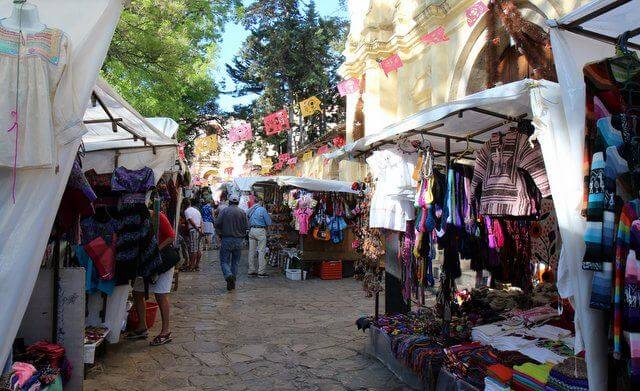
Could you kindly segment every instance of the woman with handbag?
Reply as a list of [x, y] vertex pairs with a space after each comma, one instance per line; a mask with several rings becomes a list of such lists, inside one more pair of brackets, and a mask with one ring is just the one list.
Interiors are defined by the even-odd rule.
[[[156, 281], [148, 286], [148, 291], [155, 294], [156, 301], [160, 310], [162, 321], [162, 329], [158, 336], [155, 337], [150, 344], [153, 346], [158, 346], [171, 342], [172, 339], [170, 329], [170, 305], [168, 295], [171, 290], [173, 279], [175, 266], [179, 263], [180, 259], [179, 255], [173, 246], [173, 243], [176, 235], [167, 216], [162, 211], [158, 215], [158, 225], [157, 236], [162, 262]], [[139, 320], [137, 329], [127, 336], [128, 339], [146, 339], [148, 335], [146, 320], [145, 285], [144, 280], [139, 276], [134, 283], [133, 290], [133, 296]], [[155, 211], [151, 210], [150, 212], [153, 220]]]

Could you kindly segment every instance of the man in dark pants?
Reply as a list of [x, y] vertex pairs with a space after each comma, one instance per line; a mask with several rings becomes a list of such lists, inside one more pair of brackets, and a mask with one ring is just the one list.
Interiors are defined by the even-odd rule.
[[227, 283], [227, 290], [231, 291], [235, 289], [236, 276], [244, 239], [247, 235], [248, 227], [248, 220], [244, 211], [238, 207], [239, 201], [239, 195], [233, 194], [228, 197], [229, 202], [229, 206], [221, 211], [215, 222], [216, 232], [221, 237], [220, 256], [221, 266], [224, 277]]

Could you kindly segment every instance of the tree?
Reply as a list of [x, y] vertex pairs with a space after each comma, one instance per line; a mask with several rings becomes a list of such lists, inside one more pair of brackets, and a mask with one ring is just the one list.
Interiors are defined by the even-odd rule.
[[215, 102], [220, 90], [212, 77], [211, 70], [215, 65], [217, 47], [225, 21], [241, 6], [241, 0], [132, 0], [123, 12], [102, 70], [103, 77], [144, 116], [164, 116], [173, 118], [181, 124], [179, 138], [183, 138], [203, 123], [216, 116], [218, 108]]
[[[251, 32], [231, 64], [227, 65], [227, 72], [236, 85], [234, 95], [239, 97], [255, 93], [259, 96], [252, 104], [245, 106], [236, 106], [234, 116], [239, 117], [245, 115], [253, 126], [256, 137], [253, 143], [247, 143], [246, 147], [248, 154], [257, 148], [262, 149], [269, 145], [291, 150], [291, 132], [283, 132], [276, 136], [264, 137], [262, 117], [286, 106], [293, 115], [297, 114], [297, 102], [315, 94], [323, 101], [325, 109], [339, 117], [336, 107], [341, 105], [334, 88], [338, 80], [337, 69], [342, 61], [340, 51], [343, 46], [346, 32], [346, 22], [340, 18], [319, 16], [313, 0], [301, 10], [299, 0], [258, 0], [247, 8], [242, 23]], [[317, 115], [304, 121], [306, 126], [296, 129], [297, 136], [307, 142], [313, 141], [322, 131], [321, 117]]]

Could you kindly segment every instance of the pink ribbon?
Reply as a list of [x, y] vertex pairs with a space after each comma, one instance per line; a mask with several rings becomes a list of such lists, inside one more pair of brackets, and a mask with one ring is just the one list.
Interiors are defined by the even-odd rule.
[[14, 205], [15, 203], [15, 190], [16, 186], [17, 168], [18, 143], [19, 139], [18, 138], [18, 114], [17, 109], [11, 112], [11, 116], [14, 117], [14, 124], [6, 131], [9, 133], [15, 130], [15, 136], [14, 159], [13, 170], [12, 187], [12, 197]]

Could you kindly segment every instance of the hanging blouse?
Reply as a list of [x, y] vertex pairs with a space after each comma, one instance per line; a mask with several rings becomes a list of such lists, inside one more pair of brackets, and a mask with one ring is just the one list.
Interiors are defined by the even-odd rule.
[[146, 192], [150, 190], [155, 186], [154, 173], [152, 169], [148, 167], [145, 167], [139, 170], [130, 170], [121, 166], [114, 171], [111, 182], [112, 191], [124, 193], [122, 199], [123, 203], [131, 204], [134, 203], [144, 203]]
[[395, 147], [390, 147], [376, 151], [367, 159], [375, 184], [375, 191], [372, 197], [370, 212], [370, 228], [382, 228], [404, 232], [407, 220], [413, 220], [415, 216], [414, 202], [417, 183], [412, 179], [417, 160], [417, 154], [408, 154]]
[[[77, 100], [76, 91], [74, 90], [70, 65], [70, 41], [66, 34], [57, 29], [48, 28], [36, 33], [22, 33], [22, 43], [20, 33], [9, 30], [0, 25], [0, 83], [3, 87], [3, 92], [0, 96], [0, 166], [15, 167], [49, 167], [55, 164], [55, 142], [64, 144], [81, 137], [86, 131], [82, 121], [83, 111]], [[18, 80], [18, 58], [20, 59], [19, 83]], [[16, 108], [16, 93], [18, 93], [18, 104]], [[14, 124], [18, 117], [18, 127]]]

